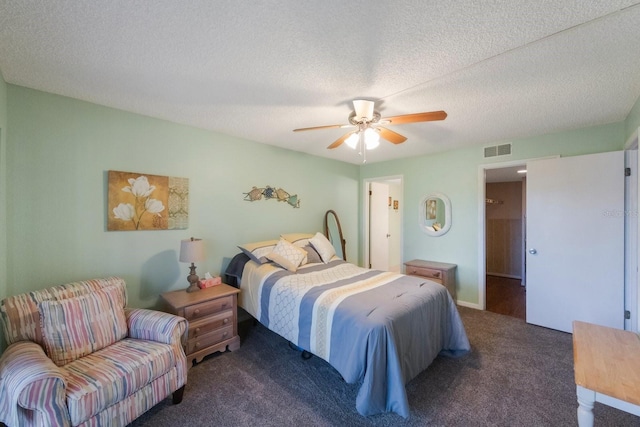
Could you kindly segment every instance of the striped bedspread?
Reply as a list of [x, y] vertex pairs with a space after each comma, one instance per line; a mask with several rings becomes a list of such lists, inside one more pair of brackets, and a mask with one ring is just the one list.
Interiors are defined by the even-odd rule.
[[443, 286], [423, 278], [361, 268], [337, 259], [327, 264], [309, 264], [292, 273], [269, 264], [260, 266], [252, 262], [248, 263], [242, 276], [243, 307], [264, 325], [284, 338], [329, 362], [348, 383], [362, 382], [356, 401], [356, 409], [363, 415], [371, 415], [383, 412], [395, 412], [406, 418], [410, 412], [404, 385], [426, 368], [440, 354], [457, 355], [466, 353], [471, 348], [455, 305], [449, 294]]

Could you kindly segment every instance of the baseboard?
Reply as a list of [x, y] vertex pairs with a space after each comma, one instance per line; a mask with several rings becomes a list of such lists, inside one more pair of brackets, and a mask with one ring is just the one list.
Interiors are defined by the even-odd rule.
[[472, 303], [464, 301], [457, 300], [456, 303], [457, 305], [475, 309], [479, 310], [483, 310], [482, 309], [480, 305], [476, 303]]

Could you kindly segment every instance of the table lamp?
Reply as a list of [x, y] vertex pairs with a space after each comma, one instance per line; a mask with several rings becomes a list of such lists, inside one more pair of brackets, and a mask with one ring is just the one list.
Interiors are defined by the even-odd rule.
[[196, 269], [195, 262], [203, 261], [205, 259], [203, 239], [197, 239], [192, 237], [189, 239], [185, 239], [181, 241], [179, 262], [184, 262], [191, 263], [190, 270], [190, 274], [186, 277], [190, 285], [186, 290], [188, 292], [198, 291], [200, 289], [198, 285], [199, 279], [198, 275], [196, 273]]

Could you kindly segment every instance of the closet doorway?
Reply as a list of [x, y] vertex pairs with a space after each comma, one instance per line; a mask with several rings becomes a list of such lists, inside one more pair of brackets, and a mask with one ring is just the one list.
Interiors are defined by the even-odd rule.
[[526, 320], [526, 265], [525, 261], [526, 227], [526, 164], [520, 164], [503, 168], [487, 169], [485, 177], [485, 275], [486, 310]]
[[[403, 195], [403, 176], [390, 176], [376, 178], [364, 179], [363, 184], [364, 255], [363, 259], [365, 267], [396, 272], [402, 272], [402, 232], [403, 228], [402, 219], [402, 211], [404, 206]], [[373, 193], [382, 191], [384, 197], [380, 197]]]

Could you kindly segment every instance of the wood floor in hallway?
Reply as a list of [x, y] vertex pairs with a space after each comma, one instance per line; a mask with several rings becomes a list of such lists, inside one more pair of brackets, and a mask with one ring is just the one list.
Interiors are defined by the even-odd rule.
[[488, 275], [486, 277], [486, 310], [497, 313], [506, 315], [524, 320], [526, 320], [526, 288], [521, 285], [521, 280]]

